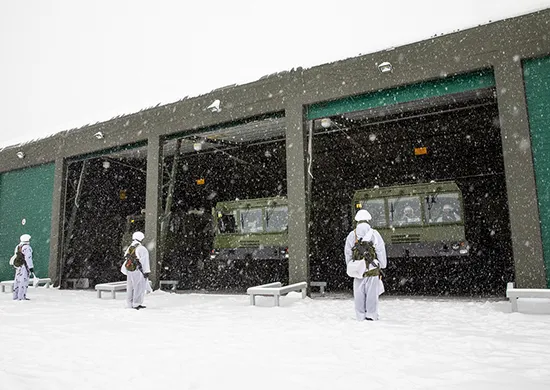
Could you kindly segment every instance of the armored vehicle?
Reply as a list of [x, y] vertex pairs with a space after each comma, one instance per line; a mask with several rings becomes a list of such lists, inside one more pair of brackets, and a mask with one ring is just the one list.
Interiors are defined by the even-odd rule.
[[238, 200], [223, 202], [218, 202], [213, 210], [213, 215], [215, 234], [210, 257], [220, 261], [243, 260], [283, 260], [288, 258], [288, 212], [287, 199], [283, 197]]
[[352, 216], [360, 209], [365, 208], [372, 214], [371, 226], [379, 231], [385, 242], [388, 257], [423, 257], [446, 256], [465, 256], [469, 254], [469, 245], [465, 235], [465, 230], [462, 194], [457, 184], [452, 181], [446, 181], [394, 186], [382, 188], [363, 189], [355, 192], [352, 204]]

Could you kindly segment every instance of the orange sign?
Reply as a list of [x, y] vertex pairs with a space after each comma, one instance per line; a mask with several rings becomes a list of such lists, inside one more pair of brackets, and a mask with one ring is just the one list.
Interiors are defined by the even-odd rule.
[[415, 148], [414, 153], [415, 151], [415, 155], [426, 155], [427, 153], [427, 147], [418, 147], [420, 148]]
[[204, 185], [205, 183], [205, 179], [203, 178], [199, 178], [201, 179], [197, 179], [196, 182], [197, 185]]

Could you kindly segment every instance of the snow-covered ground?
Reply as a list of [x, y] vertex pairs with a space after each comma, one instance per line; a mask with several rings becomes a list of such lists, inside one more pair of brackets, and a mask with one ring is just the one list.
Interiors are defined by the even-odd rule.
[[173, 294], [157, 291], [146, 296], [147, 309], [138, 311], [124, 308], [125, 293], [117, 293], [117, 299], [97, 298], [95, 292], [38, 288], [31, 287], [28, 294], [30, 301], [11, 301], [11, 293], [0, 294], [0, 389], [149, 389], [370, 389], [499, 389], [530, 390], [550, 388], [550, 302], [543, 300], [520, 300], [520, 313], [511, 313], [508, 301], [385, 297], [381, 303], [381, 320], [377, 322], [355, 322], [351, 296], [301, 299], [298, 293], [281, 298], [281, 307], [273, 307], [272, 298], [258, 297], [258, 306], [252, 307], [246, 295]]

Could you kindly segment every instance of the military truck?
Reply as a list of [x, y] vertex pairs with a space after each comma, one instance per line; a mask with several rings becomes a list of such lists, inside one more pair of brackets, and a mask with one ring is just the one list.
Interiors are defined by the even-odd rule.
[[462, 194], [457, 184], [453, 181], [435, 182], [358, 190], [354, 193], [352, 204], [352, 216], [361, 208], [367, 209], [372, 216], [371, 226], [379, 231], [386, 244], [387, 255], [391, 258], [404, 257], [468, 256], [470, 248], [465, 236], [465, 229]]
[[288, 258], [288, 205], [286, 197], [271, 197], [266, 198], [239, 200], [223, 202], [218, 202], [212, 212], [215, 232], [210, 258], [217, 261], [246, 260], [283, 260]]

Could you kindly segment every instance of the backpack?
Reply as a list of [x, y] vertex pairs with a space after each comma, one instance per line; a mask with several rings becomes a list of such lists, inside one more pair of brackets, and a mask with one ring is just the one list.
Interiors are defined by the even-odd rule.
[[13, 265], [15, 267], [20, 267], [26, 264], [25, 257], [21, 250], [21, 246], [20, 244], [17, 248], [17, 250], [14, 256]]
[[352, 260], [365, 260], [366, 264], [368, 265], [373, 262], [376, 258], [376, 252], [374, 246], [374, 244], [370, 241], [357, 240], [356, 238], [355, 244], [352, 250]]
[[[380, 277], [384, 276], [379, 264], [373, 262], [377, 260], [376, 251], [373, 242], [369, 240], [358, 240], [355, 230], [354, 229], [355, 237], [355, 244], [352, 249], [352, 261], [348, 263], [348, 269], [347, 271], [348, 275], [356, 278], [365, 277]], [[368, 269], [371, 264], [377, 267], [370, 270]], [[354, 265], [359, 263], [363, 267], [355, 266]], [[364, 263], [359, 261], [364, 260]]]
[[136, 248], [140, 245], [138, 242], [138, 244], [130, 246], [124, 257], [124, 264], [127, 270], [130, 271], [134, 271], [139, 268], [141, 268], [141, 265], [137, 257], [136, 252]]

